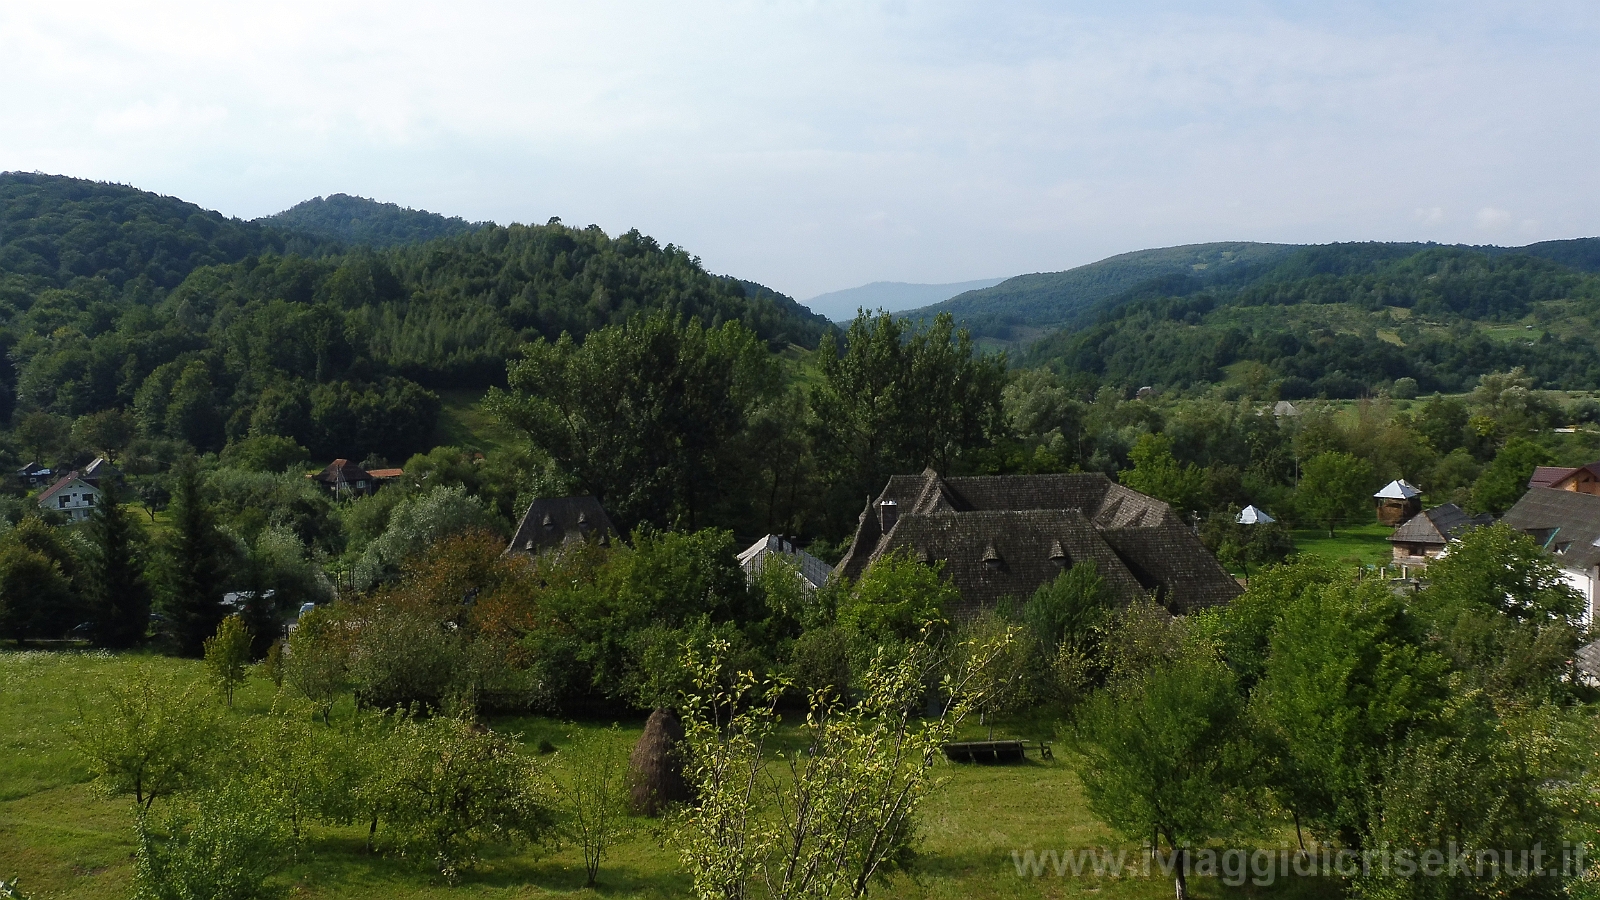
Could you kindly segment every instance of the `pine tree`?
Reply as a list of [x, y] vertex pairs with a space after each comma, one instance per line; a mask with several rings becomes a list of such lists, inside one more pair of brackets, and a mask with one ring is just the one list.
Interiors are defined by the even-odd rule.
[[201, 656], [205, 639], [213, 634], [227, 612], [221, 601], [229, 570], [229, 546], [217, 526], [213, 512], [203, 497], [198, 469], [192, 459], [179, 464], [175, 474], [172, 528], [162, 542], [157, 560], [156, 588], [159, 608], [170, 631], [176, 652], [186, 656]]
[[134, 528], [121, 506], [121, 488], [114, 478], [107, 478], [101, 487], [100, 503], [90, 518], [87, 531], [93, 551], [89, 561], [88, 582], [90, 603], [96, 620], [95, 641], [102, 646], [119, 649], [135, 646], [145, 638], [151, 606], [150, 591], [135, 553]]

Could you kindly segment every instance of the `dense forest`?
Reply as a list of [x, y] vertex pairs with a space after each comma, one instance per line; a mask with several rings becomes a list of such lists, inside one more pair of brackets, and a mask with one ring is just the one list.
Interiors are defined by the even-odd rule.
[[432, 212], [401, 207], [397, 205], [339, 193], [302, 202], [282, 212], [260, 219], [259, 223], [346, 244], [383, 248], [464, 234], [481, 227], [483, 223], [470, 223], [458, 217], [447, 217]]
[[1235, 395], [1277, 399], [1352, 398], [1386, 392], [1405, 395], [1466, 390], [1483, 372], [1521, 367], [1543, 388], [1576, 390], [1600, 387], [1600, 354], [1593, 339], [1596, 312], [1600, 312], [1600, 276], [1532, 255], [1457, 248], [1355, 243], [1297, 249], [1263, 271], [1222, 276], [1191, 272], [1154, 278], [1090, 306], [1075, 325], [1055, 331], [1029, 348], [1023, 358], [1083, 384], [1184, 389], [1227, 383]]
[[489, 226], [450, 237], [374, 251], [274, 225], [239, 222], [180, 201], [119, 186], [42, 175], [0, 175], [0, 369], [0, 415], [19, 425], [18, 453], [38, 455], [75, 422], [95, 415], [118, 417], [155, 457], [171, 457], [164, 440], [211, 452], [247, 436], [278, 436], [296, 441], [316, 456], [407, 455], [429, 449], [438, 407], [433, 388], [482, 388], [504, 381], [507, 361], [524, 342], [621, 323], [639, 311], [664, 310], [712, 325], [739, 320], [771, 346], [815, 345], [827, 323], [786, 297], [755, 284], [710, 274], [686, 251], [633, 231], [613, 238], [594, 226]]

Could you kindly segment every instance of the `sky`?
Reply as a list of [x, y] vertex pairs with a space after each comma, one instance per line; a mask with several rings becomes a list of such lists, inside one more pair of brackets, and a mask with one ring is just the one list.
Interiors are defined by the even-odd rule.
[[761, 282], [800, 298], [880, 280], [937, 283], [1059, 270], [1130, 250], [1216, 240], [1303, 242], [1398, 240], [1508, 244], [1600, 234], [1600, 4], [1585, 2], [1315, 3], [832, 2], [342, 2], [9, 4], [0, 7], [0, 170], [40, 171], [130, 184], [250, 219], [316, 196], [344, 192], [482, 221], [599, 225], [613, 235], [634, 227], [699, 255], [708, 269]]

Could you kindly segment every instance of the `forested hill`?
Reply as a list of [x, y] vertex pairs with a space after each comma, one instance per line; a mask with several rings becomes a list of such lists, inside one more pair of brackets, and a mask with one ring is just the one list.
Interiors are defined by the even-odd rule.
[[[1320, 259], [1314, 246], [1237, 242], [1220, 242], [1135, 251], [1064, 271], [1015, 276], [989, 288], [968, 291], [944, 302], [905, 313], [913, 319], [929, 319], [941, 312], [949, 312], [978, 338], [1024, 346], [1054, 328], [1080, 326], [1098, 315], [1100, 304], [1131, 291], [1147, 291], [1150, 284], [1162, 278], [1191, 277], [1221, 289], [1292, 277], [1298, 265], [1301, 274], [1317, 274], [1303, 269], [1309, 260]], [[1518, 248], [1489, 246], [1456, 248], [1490, 256], [1511, 255], [1534, 256], [1582, 271], [1600, 272], [1600, 238], [1542, 242]], [[1438, 245], [1417, 243], [1359, 244], [1384, 256], [1420, 252]]]
[[1004, 341], [1027, 340], [1045, 329], [1070, 323], [1098, 302], [1117, 295], [1151, 279], [1204, 272], [1213, 278], [1231, 276], [1241, 270], [1280, 259], [1297, 249], [1292, 245], [1234, 242], [1220, 242], [1129, 252], [1066, 271], [1017, 275], [992, 287], [964, 292], [943, 302], [905, 313], [911, 319], [930, 319], [946, 311], [977, 336]]
[[383, 248], [464, 234], [481, 227], [484, 223], [471, 223], [459, 217], [449, 217], [423, 210], [417, 210], [341, 193], [307, 200], [279, 213], [257, 220], [261, 224], [271, 225], [348, 244]]
[[126, 290], [149, 299], [176, 286], [199, 266], [236, 261], [261, 252], [314, 252], [317, 242], [253, 223], [239, 221], [180, 200], [119, 185], [47, 175], [0, 172], [0, 296], [14, 307], [44, 287], [64, 287], [77, 278], [95, 278], [118, 292]]
[[612, 238], [597, 227], [494, 225], [423, 243], [349, 250], [295, 230], [234, 220], [184, 202], [120, 186], [52, 176], [3, 173], [0, 186], [0, 421], [40, 414], [65, 423], [112, 409], [130, 413], [142, 433], [209, 450], [250, 433], [290, 437], [323, 458], [380, 452], [399, 458], [428, 448], [439, 404], [429, 388], [481, 388], [504, 380], [507, 360], [524, 342], [570, 332], [579, 337], [642, 311], [663, 310], [713, 323], [740, 320], [775, 347], [791, 342], [813, 347], [829, 324], [783, 295], [749, 282], [708, 273], [689, 252], [633, 231]]
[[1204, 270], [1153, 278], [1078, 311], [1076, 325], [1055, 332], [1030, 347], [1024, 359], [1049, 366], [1081, 383], [1178, 388], [1221, 382], [1252, 396], [1351, 398], [1375, 391], [1457, 391], [1487, 372], [1523, 366], [1543, 388], [1600, 389], [1600, 276], [1591, 271], [1600, 238], [1507, 249], [1380, 244], [1324, 245], [1294, 249], [1267, 263], [1222, 274]]

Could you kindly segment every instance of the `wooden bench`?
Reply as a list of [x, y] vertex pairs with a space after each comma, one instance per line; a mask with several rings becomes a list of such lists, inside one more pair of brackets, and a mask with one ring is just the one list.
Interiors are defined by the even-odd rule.
[[1001, 763], [1018, 762], [1025, 759], [1025, 742], [1018, 740], [1000, 740], [994, 741], [955, 742], [944, 745], [943, 750], [947, 758], [953, 762], [988, 763]]

